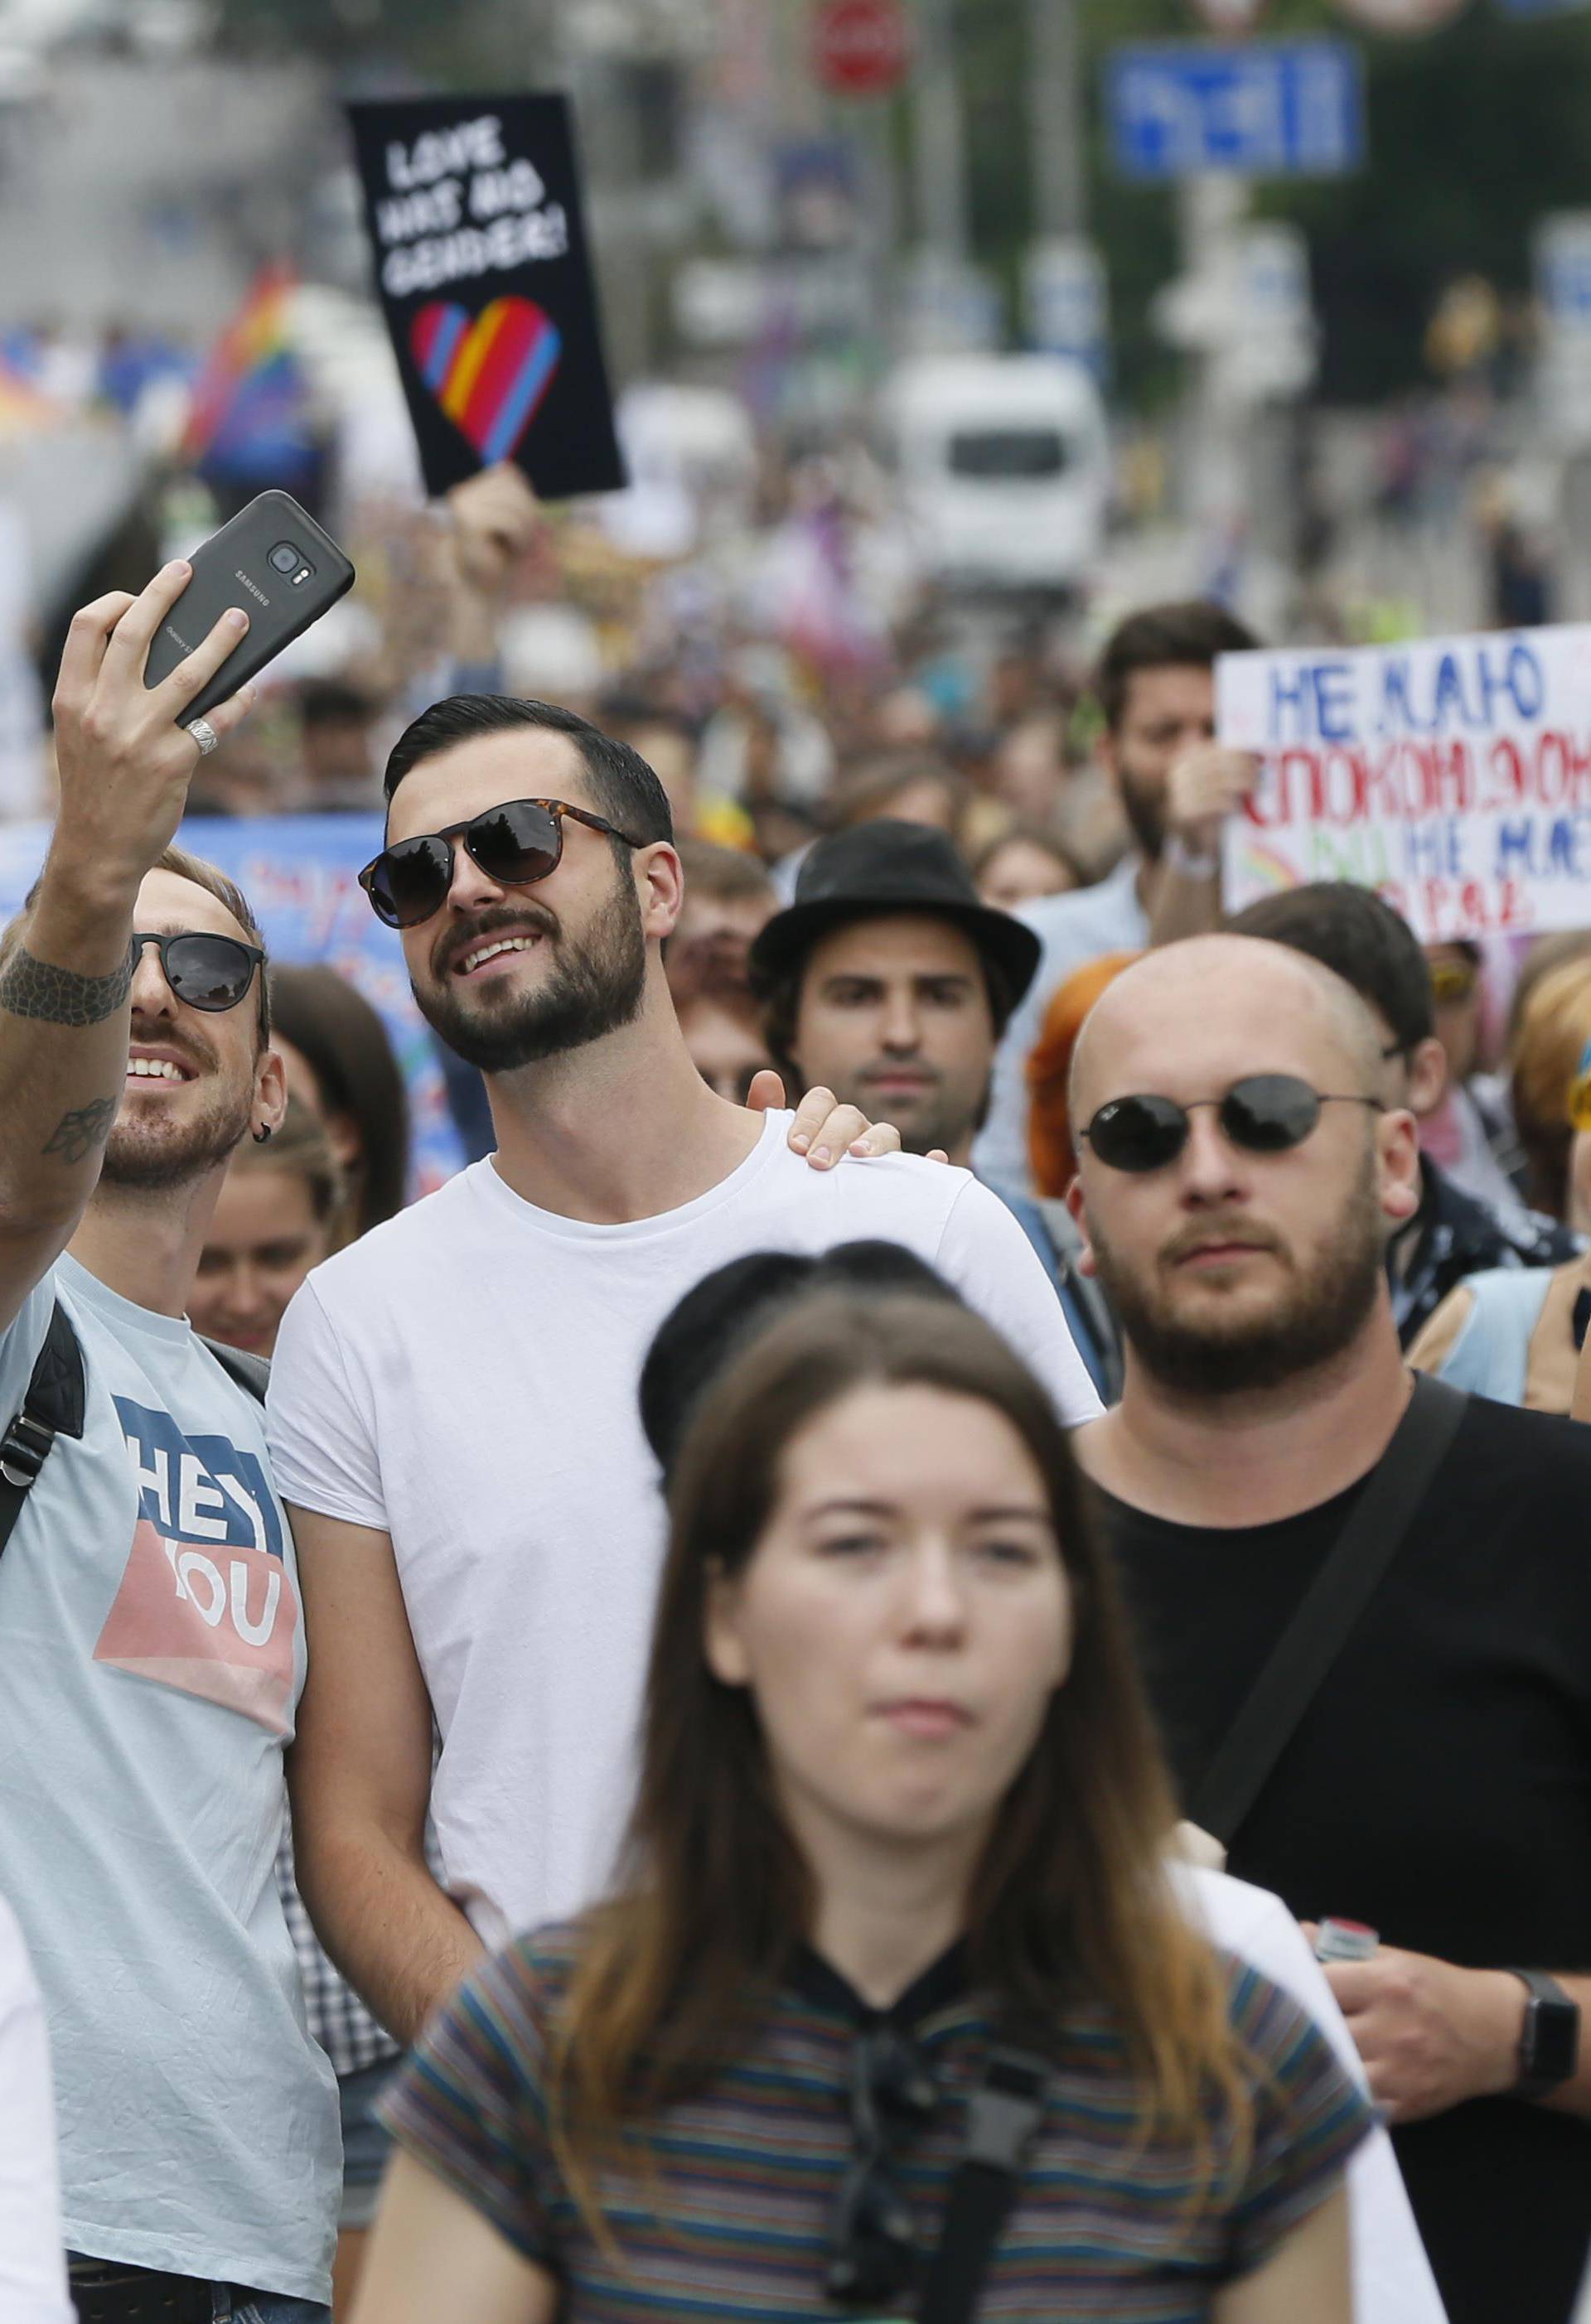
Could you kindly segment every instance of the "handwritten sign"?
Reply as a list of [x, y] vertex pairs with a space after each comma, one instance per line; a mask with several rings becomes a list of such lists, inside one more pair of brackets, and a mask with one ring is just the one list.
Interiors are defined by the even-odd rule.
[[1425, 942], [1591, 926], [1591, 626], [1560, 626], [1341, 651], [1315, 647], [1223, 656], [1216, 664], [1217, 729], [1222, 742], [1261, 754], [1262, 773], [1246, 812], [1231, 819], [1226, 841], [1223, 894], [1229, 911], [1300, 881], [1346, 880], [1374, 889], [1401, 911]]
[[606, 490], [624, 484], [604, 361], [568, 102], [557, 94], [503, 97], [425, 98], [348, 106], [383, 309], [405, 390], [429, 490], [439, 495], [487, 464], [515, 459], [544, 498]]

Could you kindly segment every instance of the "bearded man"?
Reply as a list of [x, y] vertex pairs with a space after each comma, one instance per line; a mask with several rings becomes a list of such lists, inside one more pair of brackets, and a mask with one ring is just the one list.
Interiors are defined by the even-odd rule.
[[[1582, 1538], [1591, 1494], [1591, 1435], [1573, 1424], [1469, 1398], [1438, 1461], [1386, 1534], [1384, 1569], [1224, 1838], [1233, 1871], [1282, 1895], [1302, 1919], [1352, 1918], [1381, 1933], [1374, 1957], [1327, 1969], [1381, 2100], [1453, 2324], [1564, 2324], [1591, 2236], [1591, 2050], [1579, 2034], [1591, 1965], [1591, 1570]], [[1385, 1241], [1419, 1206], [1419, 1157], [1413, 1115], [1386, 1104], [1379, 1029], [1350, 986], [1304, 954], [1251, 936], [1196, 937], [1150, 954], [1111, 985], [1086, 1022], [1074, 1063], [1072, 1120], [1083, 1125], [1072, 1203], [1092, 1267], [1114, 1300], [1126, 1351], [1122, 1402], [1078, 1438], [1139, 1620], [1146, 1672], [1185, 1801], [1196, 1801], [1276, 1646], [1338, 1548], [1385, 1462], [1407, 1461], [1411, 1397], [1383, 1266]]]
[[[485, 1073], [498, 1150], [314, 1272], [283, 1318], [272, 1379], [270, 1437], [304, 1565], [315, 1657], [292, 1773], [299, 1884], [328, 1952], [396, 2037], [407, 2042], [490, 1941], [584, 1906], [605, 1885], [622, 1823], [666, 1525], [636, 1401], [642, 1360], [659, 1322], [686, 1290], [729, 1258], [768, 1248], [815, 1252], [850, 1240], [888, 1236], [939, 1267], [1034, 1363], [1069, 1422], [1100, 1408], [1040, 1261], [1005, 1207], [966, 1173], [899, 1152], [822, 1171], [865, 1118], [846, 1108], [838, 1137], [720, 1098], [693, 1066], [661, 962], [684, 892], [666, 793], [636, 752], [560, 706], [500, 696], [457, 696], [431, 707], [402, 735], [387, 765], [388, 845], [361, 876], [378, 915], [400, 931], [416, 1001], [445, 1041]], [[429, 1803], [446, 1872], [439, 1885], [421, 1848]]]
[[54, 703], [61, 808], [42, 878], [0, 950], [0, 1864], [43, 1995], [55, 2066], [70, 2289], [82, 2315], [230, 2317], [244, 2324], [326, 2324], [340, 2163], [335, 2080], [304, 2024], [291, 1944], [272, 1869], [285, 1816], [282, 1769], [306, 1662], [292, 1542], [268, 1474], [262, 1410], [190, 1329], [183, 1313], [229, 1155], [243, 1138], [268, 1139], [286, 1107], [282, 1065], [270, 1048], [264, 949], [245, 900], [222, 875], [171, 844], [201, 755], [244, 715], [240, 696], [187, 729], [177, 721], [248, 626], [236, 611], [157, 688], [143, 683], [147, 647], [186, 587], [189, 567], [171, 565], [137, 599], [110, 595], [74, 618]]

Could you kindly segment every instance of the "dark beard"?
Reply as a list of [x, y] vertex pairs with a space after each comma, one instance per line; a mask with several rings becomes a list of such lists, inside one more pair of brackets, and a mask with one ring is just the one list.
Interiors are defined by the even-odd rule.
[[1143, 786], [1124, 768], [1118, 773], [1118, 792], [1137, 850], [1150, 862], [1158, 862], [1165, 843], [1163, 789]]
[[638, 901], [626, 867], [581, 945], [566, 936], [545, 939], [555, 953], [547, 975], [537, 991], [508, 997], [501, 1007], [476, 1002], [449, 977], [423, 991], [413, 985], [416, 1002], [427, 1021], [455, 1055], [487, 1074], [503, 1074], [590, 1044], [635, 1020], [645, 993], [646, 950]]
[[164, 1192], [199, 1180], [227, 1159], [249, 1130], [253, 1108], [252, 1076], [249, 1088], [235, 1098], [219, 1094], [208, 1111], [176, 1138], [144, 1134], [117, 1122], [107, 1141], [100, 1175], [100, 1185], [133, 1192]]
[[1207, 1399], [1245, 1394], [1277, 1386], [1331, 1361], [1354, 1342], [1372, 1313], [1383, 1278], [1383, 1230], [1374, 1190], [1374, 1154], [1333, 1231], [1271, 1313], [1228, 1331], [1209, 1321], [1179, 1318], [1160, 1296], [1154, 1271], [1142, 1276], [1125, 1265], [1091, 1227], [1090, 1237], [1099, 1279], [1115, 1310], [1125, 1343], [1145, 1371], [1162, 1388]]

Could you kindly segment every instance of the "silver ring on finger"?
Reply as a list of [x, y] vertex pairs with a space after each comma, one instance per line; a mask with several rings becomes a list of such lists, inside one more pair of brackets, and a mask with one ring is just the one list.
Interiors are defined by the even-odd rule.
[[220, 738], [208, 719], [201, 715], [187, 722], [187, 730], [198, 743], [201, 758], [207, 756], [217, 747]]

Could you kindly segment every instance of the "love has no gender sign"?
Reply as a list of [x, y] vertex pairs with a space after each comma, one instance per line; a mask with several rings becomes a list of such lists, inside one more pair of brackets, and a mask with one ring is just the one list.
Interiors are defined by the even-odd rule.
[[485, 465], [513, 458], [546, 499], [616, 488], [626, 481], [614, 429], [568, 100], [559, 94], [435, 99], [350, 105], [348, 111], [375, 262], [376, 284], [413, 422], [428, 490], [439, 495]]

